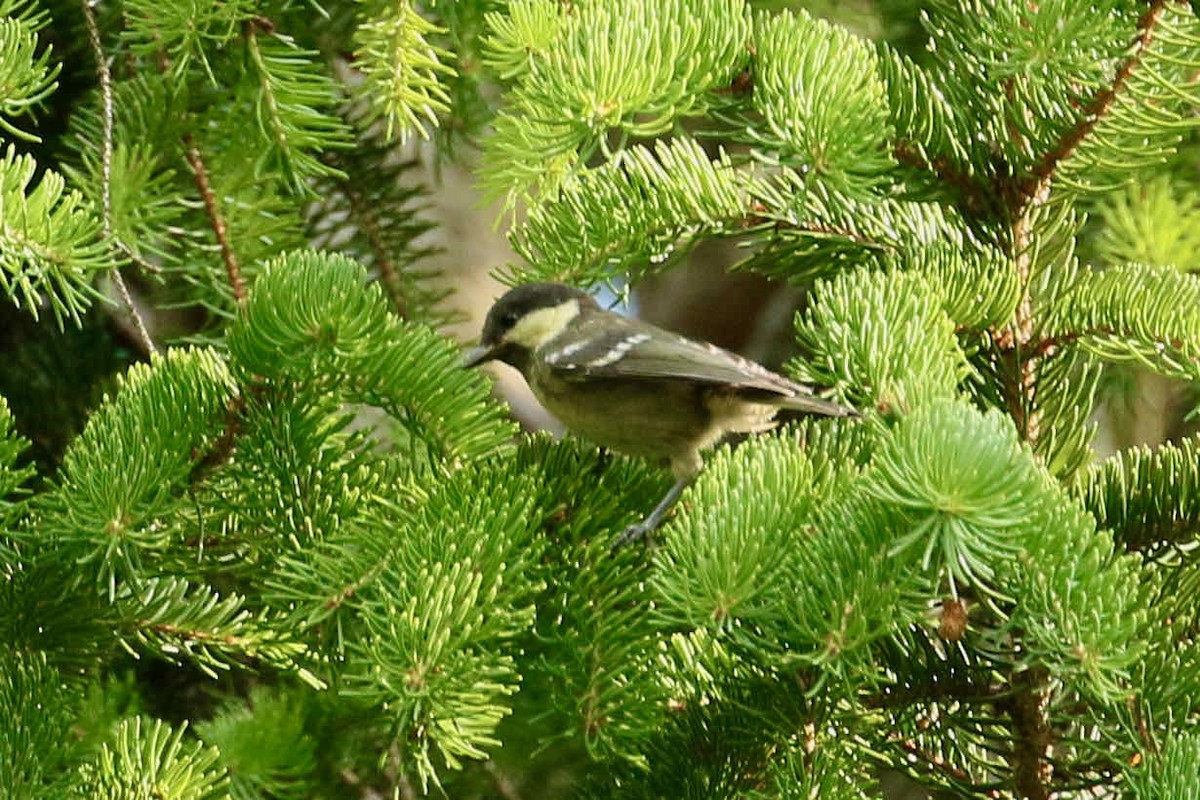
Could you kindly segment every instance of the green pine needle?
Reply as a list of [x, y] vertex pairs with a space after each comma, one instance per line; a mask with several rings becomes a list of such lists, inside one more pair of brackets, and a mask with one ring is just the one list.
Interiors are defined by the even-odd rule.
[[969, 587], [973, 591], [1003, 599], [1001, 564], [1012, 559], [1021, 550], [1026, 540], [1038, 534], [1053, 497], [1045, 479], [1026, 450], [1020, 448], [1012, 423], [1000, 413], [982, 414], [963, 403], [943, 401], [922, 406], [900, 422], [874, 459], [865, 490], [906, 521], [890, 548], [890, 554], [920, 565], [920, 569], [945, 581], [952, 598]]
[[234, 387], [224, 363], [210, 350], [176, 350], [130, 369], [121, 381], [119, 388], [90, 418], [83, 432], [66, 451], [56, 489], [41, 498], [41, 534], [89, 566], [78, 577], [89, 576], [109, 599], [115, 598], [123, 582], [143, 573], [145, 560], [168, 547], [176, 532], [171, 523], [174, 514], [192, 503], [180, 489], [222, 433]]
[[229, 775], [218, 764], [219, 754], [214, 747], [205, 748], [199, 741], [185, 740], [186, 724], [176, 729], [161, 721], [135, 717], [120, 724], [111, 743], [106, 743], [96, 755], [80, 768], [78, 783], [71, 796], [82, 799], [102, 797], [123, 800], [150, 797], [185, 797], [194, 800], [215, 800], [227, 796]]
[[1127, 766], [1124, 771], [1127, 787], [1127, 796], [1133, 800], [1154, 800], [1158, 798], [1188, 798], [1200, 795], [1200, 734], [1179, 730], [1168, 735], [1159, 749], [1141, 753], [1137, 764]]
[[386, 139], [406, 140], [413, 132], [427, 137], [426, 126], [437, 125], [437, 115], [449, 112], [451, 99], [443, 83], [447, 77], [455, 75], [455, 70], [446, 64], [451, 54], [430, 43], [431, 36], [442, 31], [419, 14], [412, 2], [381, 3], [376, 0], [364, 0], [361, 19], [354, 36], [356, 65], [365, 78], [357, 93], [373, 109], [369, 119], [384, 121]]
[[810, 355], [788, 365], [805, 382], [838, 387], [864, 408], [874, 407], [886, 413], [904, 413], [937, 399], [957, 396], [959, 385], [968, 374], [967, 363], [956, 339], [954, 325], [943, 310], [940, 294], [922, 275], [911, 273], [889, 274], [859, 270], [816, 284], [812, 306], [797, 321], [798, 337]]
[[38, 55], [39, 43], [37, 33], [49, 23], [48, 15], [35, 4], [24, 0], [15, 0], [0, 7], [0, 85], [5, 87], [4, 96], [0, 98], [0, 129], [20, 139], [36, 142], [41, 138], [18, 127], [12, 119], [31, 115], [57, 88], [57, 81], [62, 65], [56, 61], [52, 62], [51, 47], [45, 47]]
[[101, 221], [80, 193], [67, 187], [62, 175], [50, 170], [44, 170], [35, 186], [29, 187], [40, 168], [32, 157], [19, 155], [11, 144], [0, 158], [0, 290], [36, 319], [47, 303], [60, 328], [67, 319], [79, 324], [80, 317], [97, 294], [90, 284], [96, 273], [114, 268], [118, 262], [101, 236]]

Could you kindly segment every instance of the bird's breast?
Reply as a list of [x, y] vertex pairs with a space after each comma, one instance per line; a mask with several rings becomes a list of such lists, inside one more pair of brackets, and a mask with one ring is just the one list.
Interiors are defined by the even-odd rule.
[[549, 375], [536, 376], [529, 382], [534, 393], [550, 413], [572, 433], [612, 450], [661, 462], [671, 461], [686, 451], [697, 449], [695, 443], [709, 426], [710, 416], [693, 386], [667, 383], [656, 386], [647, 381], [607, 380], [565, 380]]

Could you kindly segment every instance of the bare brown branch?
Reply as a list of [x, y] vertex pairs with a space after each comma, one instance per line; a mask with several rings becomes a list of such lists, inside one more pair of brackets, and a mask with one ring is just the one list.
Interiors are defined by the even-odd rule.
[[[115, 243], [125, 254], [129, 250], [115, 238], [112, 231], [111, 184], [113, 140], [113, 102], [111, 73], [108, 60], [103, 49], [94, 7], [91, 0], [83, 0], [82, 6], [89, 39], [96, 65], [97, 80], [100, 88], [103, 120], [103, 129], [101, 149], [101, 199], [102, 229], [104, 238]], [[155, 354], [156, 347], [134, 302], [119, 268], [114, 266], [109, 274], [135, 329], [138, 341], [147, 355]]]
[[360, 192], [347, 181], [343, 186], [345, 196], [360, 229], [367, 240], [375, 257], [374, 263], [379, 270], [379, 278], [397, 314], [403, 319], [408, 319], [410, 312], [408, 300], [402, 289], [400, 273], [400, 267], [396, 264], [384, 243], [379, 226], [379, 221]]
[[1049, 757], [1053, 740], [1048, 711], [1049, 699], [1048, 676], [1042, 667], [1018, 671], [1012, 678], [1013, 696], [1008, 705], [1013, 741], [1012, 762], [1013, 778], [1018, 795], [1029, 800], [1049, 800], [1053, 766]]
[[185, 156], [192, 170], [197, 188], [203, 201], [210, 224], [219, 243], [229, 283], [236, 301], [240, 305], [245, 303], [246, 289], [237, 257], [229, 241], [227, 227], [216, 198], [209, 182], [207, 169], [192, 136], [185, 133], [183, 140], [185, 147]]

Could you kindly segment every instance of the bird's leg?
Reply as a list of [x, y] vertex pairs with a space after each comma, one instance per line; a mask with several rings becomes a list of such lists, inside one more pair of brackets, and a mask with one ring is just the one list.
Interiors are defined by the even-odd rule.
[[630, 526], [623, 531], [614, 544], [612, 549], [615, 550], [627, 544], [644, 539], [661, 525], [663, 518], [678, 500], [684, 489], [692, 483], [693, 477], [679, 478], [659, 503], [643, 520]]
[[612, 452], [607, 448], [599, 447], [597, 451], [597, 459], [592, 471], [596, 475], [602, 475], [607, 469], [612, 460]]

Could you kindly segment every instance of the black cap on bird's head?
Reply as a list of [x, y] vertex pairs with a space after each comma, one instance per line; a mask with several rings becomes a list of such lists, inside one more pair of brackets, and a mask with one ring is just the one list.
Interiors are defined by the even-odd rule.
[[522, 370], [531, 351], [561, 332], [564, 326], [584, 309], [596, 307], [595, 301], [585, 292], [565, 284], [545, 282], [538, 282], [521, 285], [510, 290], [497, 300], [488, 313], [483, 329], [480, 345], [468, 352], [463, 363], [467, 367], [473, 367], [491, 360], [500, 360]]

